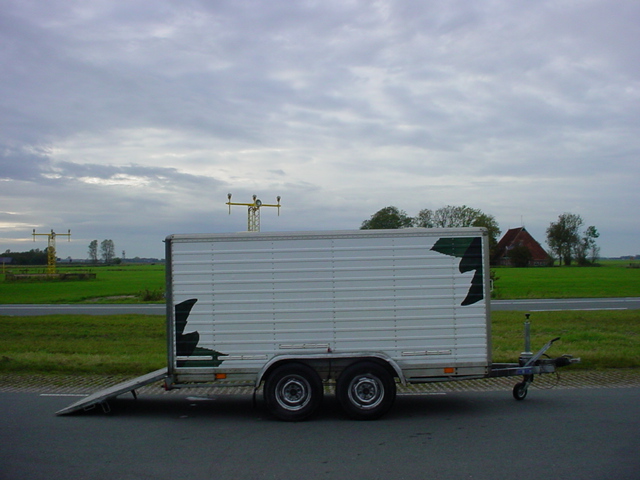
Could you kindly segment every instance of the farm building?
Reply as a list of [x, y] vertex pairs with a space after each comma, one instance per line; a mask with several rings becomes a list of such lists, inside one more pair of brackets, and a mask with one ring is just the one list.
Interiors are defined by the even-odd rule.
[[515, 263], [510, 255], [516, 248], [521, 251], [524, 246], [531, 255], [528, 261], [528, 266], [546, 266], [550, 264], [551, 258], [544, 249], [529, 233], [524, 227], [513, 228], [508, 230], [498, 243], [495, 250], [495, 254], [492, 260], [492, 264], [496, 265], [511, 266]]

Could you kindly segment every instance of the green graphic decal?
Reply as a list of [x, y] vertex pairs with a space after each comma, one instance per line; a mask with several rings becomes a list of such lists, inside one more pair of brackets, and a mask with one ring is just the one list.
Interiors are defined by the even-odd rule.
[[484, 298], [483, 279], [482, 244], [481, 236], [471, 238], [442, 238], [438, 240], [431, 250], [447, 255], [461, 258], [459, 270], [462, 274], [474, 270], [476, 271], [472, 279], [469, 291], [466, 297], [461, 304], [464, 306], [476, 303]]
[[219, 358], [222, 354], [214, 350], [198, 347], [200, 335], [197, 331], [191, 332], [187, 334], [183, 333], [185, 329], [190, 311], [197, 301], [197, 299], [190, 299], [175, 305], [176, 357], [193, 357], [193, 360], [177, 360], [177, 367], [218, 367], [222, 362]]

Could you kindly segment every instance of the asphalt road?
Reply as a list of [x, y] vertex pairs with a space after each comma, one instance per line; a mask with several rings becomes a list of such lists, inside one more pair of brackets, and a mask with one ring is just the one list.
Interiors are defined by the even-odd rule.
[[166, 304], [2, 304], [0, 307], [0, 315], [25, 316], [48, 315], [60, 314], [105, 315], [140, 314], [149, 315], [164, 315], [166, 311]]
[[[70, 305], [58, 304], [2, 304], [0, 308], [0, 315], [27, 316], [61, 314], [113, 315], [128, 314], [165, 315], [165, 304], [74, 304]], [[490, 303], [493, 311], [507, 310], [512, 311], [532, 311], [591, 310], [619, 310], [640, 309], [640, 297], [629, 297], [625, 298], [606, 298], [562, 299], [520, 300], [495, 300]]]
[[556, 311], [579, 310], [633, 310], [640, 309], [640, 297], [624, 297], [622, 298], [591, 298], [569, 299], [538, 299], [516, 300], [491, 300], [491, 307], [493, 311], [505, 310], [512, 311]]
[[373, 480], [451, 479], [568, 478], [585, 480], [636, 480], [640, 471], [640, 388], [598, 388], [594, 389], [532, 390], [523, 402], [513, 400], [509, 392], [462, 392], [399, 396], [392, 412], [377, 422], [359, 422], [345, 419], [331, 396], [318, 416], [308, 422], [286, 423], [273, 420], [259, 408], [254, 410], [250, 396], [189, 397], [181, 395], [126, 396], [112, 402], [112, 414], [106, 415], [99, 410], [58, 418], [52, 413], [74, 400], [68, 397], [26, 393], [0, 393], [0, 409], [3, 413], [0, 431], [0, 478], [4, 480], [133, 479], [213, 479], [219, 480], [304, 479], [366, 479]]

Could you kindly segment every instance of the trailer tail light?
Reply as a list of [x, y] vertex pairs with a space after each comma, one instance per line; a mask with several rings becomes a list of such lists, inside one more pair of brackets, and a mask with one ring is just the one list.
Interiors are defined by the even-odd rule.
[[453, 367], [448, 367], [444, 368], [444, 373], [447, 374], [451, 374], [455, 373], [455, 368]]
[[215, 379], [218, 380], [223, 380], [227, 378], [227, 374], [225, 373], [216, 373], [215, 375]]

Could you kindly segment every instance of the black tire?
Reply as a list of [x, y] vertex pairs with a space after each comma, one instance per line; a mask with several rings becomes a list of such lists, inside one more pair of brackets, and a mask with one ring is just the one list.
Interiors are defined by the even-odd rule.
[[526, 382], [520, 382], [515, 385], [513, 389], [513, 395], [514, 399], [520, 401], [525, 399], [527, 395], [528, 391], [528, 389], [525, 383]]
[[394, 403], [396, 394], [396, 385], [393, 377], [386, 368], [374, 362], [368, 361], [363, 361], [351, 365], [344, 370], [338, 379], [336, 387], [337, 398], [343, 409], [349, 417], [359, 420], [371, 420], [376, 419], [387, 413]]
[[264, 393], [265, 402], [269, 412], [279, 419], [286, 421], [301, 421], [312, 415], [322, 403], [323, 391], [322, 381], [317, 372], [310, 367], [300, 363], [290, 363], [278, 367], [269, 374], [265, 382]]

